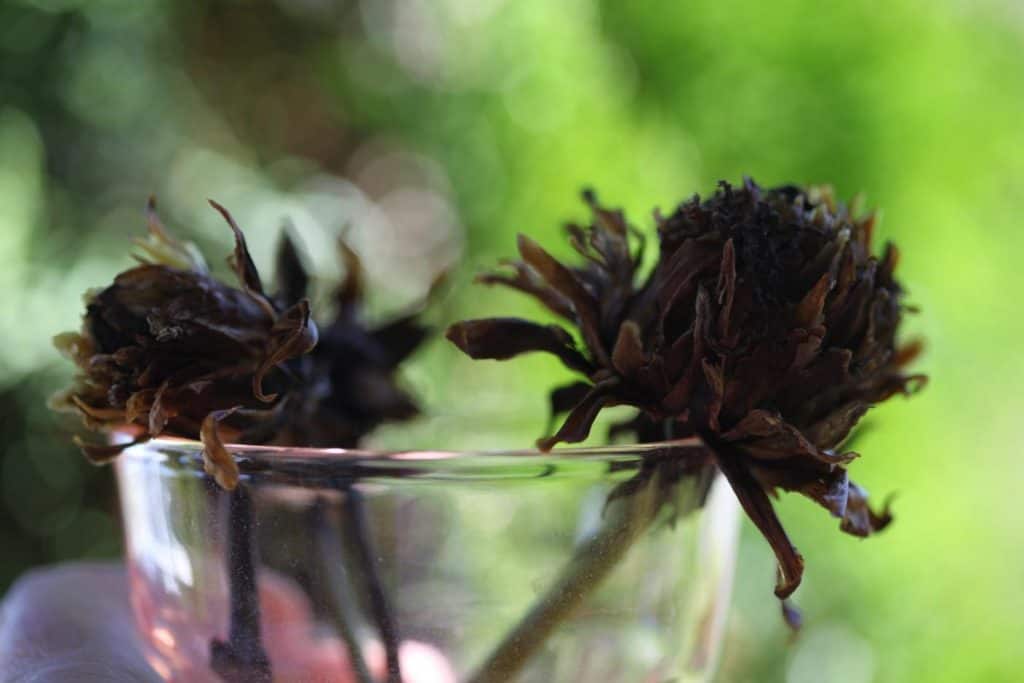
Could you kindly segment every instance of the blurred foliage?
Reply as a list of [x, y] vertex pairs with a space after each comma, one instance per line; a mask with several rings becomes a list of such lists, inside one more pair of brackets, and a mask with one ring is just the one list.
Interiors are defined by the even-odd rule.
[[[762, 183], [832, 181], [841, 196], [864, 191], [869, 204], [885, 207], [880, 236], [897, 240], [903, 251], [902, 275], [922, 313], [910, 325], [930, 343], [923, 365], [934, 381], [920, 398], [872, 412], [856, 447], [866, 456], [852, 467], [877, 495], [899, 491], [893, 529], [860, 545], [840, 534], [805, 501], [785, 499], [780, 510], [810, 566], [799, 598], [809, 622], [801, 639], [790, 646], [771, 597], [772, 555], [754, 532], [746, 535], [721, 681], [1014, 681], [1024, 663], [1018, 640], [1024, 628], [1024, 519], [1013, 493], [1024, 475], [1017, 453], [1024, 373], [1022, 339], [1019, 202], [1024, 193], [1024, 16], [1016, 4], [997, 0], [810, 3], [792, 0], [671, 3], [470, 0], [146, 1], [8, 0], [0, 2], [0, 311], [0, 439], [0, 591], [28, 565], [116, 551], [111, 474], [85, 467], [65, 440], [75, 425], [56, 422], [41, 404], [70, 371], [47, 345], [50, 335], [75, 324], [84, 292], [130, 264], [126, 242], [143, 228], [141, 207], [155, 191], [168, 224], [215, 255], [228, 252], [229, 235], [203, 201], [209, 195], [228, 206], [247, 230], [258, 263], [268, 263], [281, 221], [290, 220], [320, 275], [336, 269], [333, 239], [344, 228], [369, 267], [381, 311], [396, 310], [420, 295], [436, 274], [461, 258], [437, 322], [495, 311], [536, 314], [529, 301], [469, 286], [472, 272], [511, 252], [515, 231], [528, 231], [559, 253], [559, 223], [584, 216], [578, 189], [591, 184], [607, 204], [624, 206], [637, 226], [651, 230], [650, 212], [748, 173]], [[543, 392], [559, 369], [546, 358], [528, 359], [513, 372], [496, 364], [472, 364], [439, 342], [417, 355], [406, 375], [452, 434], [462, 415], [497, 415], [494, 433], [466, 430], [462, 442], [496, 447], [527, 444], [545, 424]], [[380, 443], [430, 438], [435, 428], [381, 434]]]

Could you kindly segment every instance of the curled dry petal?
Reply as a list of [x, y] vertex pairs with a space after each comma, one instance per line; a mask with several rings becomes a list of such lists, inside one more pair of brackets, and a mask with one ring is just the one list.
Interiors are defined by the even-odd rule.
[[208, 414], [203, 420], [200, 432], [200, 439], [203, 445], [204, 470], [225, 490], [233, 490], [237, 484], [239, 477], [239, 470], [236, 462], [226, 448], [219, 432], [220, 423], [236, 412], [241, 406], [234, 406], [228, 409], [214, 411]]
[[290, 359], [307, 354], [316, 346], [318, 339], [317, 326], [310, 320], [310, 305], [308, 299], [302, 299], [277, 317], [270, 331], [266, 354], [253, 376], [253, 394], [261, 401], [272, 404], [277, 398], [277, 394], [264, 394], [263, 389], [263, 381], [269, 371]]

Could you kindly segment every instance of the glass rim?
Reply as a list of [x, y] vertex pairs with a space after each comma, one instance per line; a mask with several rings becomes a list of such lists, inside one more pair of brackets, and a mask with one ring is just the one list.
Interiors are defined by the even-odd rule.
[[[270, 458], [284, 461], [302, 459], [322, 462], [387, 461], [402, 461], [492, 459], [512, 458], [525, 461], [599, 459], [614, 457], [644, 456], [658, 451], [675, 450], [693, 450], [708, 451], [708, 446], [697, 436], [646, 443], [634, 443], [593, 446], [572, 446], [543, 451], [535, 447], [518, 449], [426, 449], [321, 448], [317, 447], [244, 444], [229, 443], [224, 446], [231, 455], [243, 457], [250, 455], [261, 458]], [[204, 449], [200, 440], [162, 436], [128, 447], [122, 456], [139, 457], [149, 448], [176, 450], [198, 454]]]

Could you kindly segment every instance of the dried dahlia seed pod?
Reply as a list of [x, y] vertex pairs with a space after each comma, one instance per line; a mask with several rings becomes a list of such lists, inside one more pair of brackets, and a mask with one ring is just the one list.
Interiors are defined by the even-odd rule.
[[689, 411], [687, 425], [718, 451], [721, 468], [781, 559], [782, 577], [777, 592], [784, 598], [800, 582], [800, 559], [776, 521], [763, 493], [777, 487], [804, 493], [841, 519], [842, 530], [863, 537], [884, 527], [891, 519], [887, 512], [876, 514], [868, 508], [864, 491], [849, 482], [844, 466], [857, 454], [836, 452], [868, 408], [898, 392], [910, 393], [924, 378], [905, 375], [902, 368], [916, 353], [916, 347], [897, 348], [896, 331], [902, 315], [902, 290], [892, 275], [896, 264], [895, 248], [887, 247], [881, 260], [870, 255], [874, 216], [855, 217], [825, 189], [805, 192], [790, 186], [765, 191], [749, 180], [738, 190], [726, 184], [709, 201], [688, 201], [659, 225], [663, 256], [652, 279], [658, 292], [660, 329], [666, 347], [677, 350], [668, 369], [670, 388], [658, 408], [667, 417]]
[[[356, 447], [364, 436], [382, 423], [409, 419], [419, 414], [416, 402], [397, 382], [396, 372], [401, 363], [419, 348], [430, 330], [418, 321], [427, 299], [409, 311], [377, 326], [368, 326], [362, 317], [363, 299], [366, 288], [363, 271], [359, 258], [343, 241], [338, 241], [340, 256], [345, 266], [345, 277], [333, 293], [334, 318], [322, 323], [319, 344], [302, 360], [303, 392], [289, 406], [283, 428], [274, 442], [322, 447]], [[309, 279], [286, 235], [279, 250], [278, 271], [282, 283], [292, 282], [291, 291], [303, 296]]]
[[541, 448], [583, 440], [603, 406], [626, 404], [640, 409], [638, 418], [625, 426], [643, 439], [661, 438], [667, 425], [675, 437], [699, 435], [712, 450], [744, 507], [772, 545], [780, 562], [779, 598], [788, 596], [800, 582], [804, 563], [778, 522], [767, 495], [777, 488], [801, 492], [840, 518], [842, 530], [862, 537], [885, 526], [891, 517], [868, 509], [865, 492], [850, 482], [844, 468], [857, 454], [836, 452], [867, 408], [899, 392], [910, 393], [924, 378], [904, 374], [903, 368], [916, 354], [917, 346], [897, 347], [896, 333], [902, 314], [902, 290], [894, 278], [897, 251], [889, 245], [880, 260], [870, 255], [874, 215], [856, 216], [828, 190], [787, 186], [764, 190], [748, 179], [739, 188], [721, 182], [719, 190], [705, 202], [695, 196], [666, 218], [658, 217], [659, 257], [653, 272], [641, 283], [636, 282], [639, 256], [629, 250], [629, 231], [621, 214], [592, 205], [595, 219], [590, 228], [569, 227], [570, 241], [586, 262], [579, 267], [564, 266], [527, 238], [519, 237], [521, 261], [512, 263], [513, 274], [484, 275], [483, 282], [514, 287], [533, 296], [579, 329], [582, 349], [563, 328], [507, 319], [470, 320], [451, 326], [447, 337], [473, 358], [507, 358], [530, 350], [552, 353], [585, 379], [552, 393], [552, 410], [569, 414], [556, 434], [540, 441]]
[[[81, 331], [57, 337], [57, 347], [70, 350], [79, 371], [71, 388], [57, 396], [54, 404], [79, 411], [91, 429], [115, 429], [133, 425], [137, 443], [164, 433], [204, 439], [207, 469], [228, 489], [237, 481], [237, 467], [220, 444], [221, 436], [234, 439], [259, 431], [273, 430], [284, 402], [265, 392], [265, 385], [281, 391], [291, 380], [277, 368], [286, 359], [305, 353], [316, 344], [317, 331], [309, 316], [309, 301], [301, 300], [285, 310], [274, 306], [265, 294], [241, 232], [228, 212], [214, 202], [210, 203], [223, 215], [235, 234], [235, 248], [231, 263], [241, 287], [232, 287], [211, 276], [195, 248], [172, 239], [157, 219], [152, 199], [148, 208], [149, 240], [137, 242], [141, 265], [119, 274], [111, 285], [89, 295]], [[101, 463], [115, 457], [127, 445], [99, 446], [81, 444], [87, 457]]]
[[[242, 232], [226, 209], [211, 201], [234, 232], [235, 248], [230, 263], [239, 283], [233, 287], [213, 277], [196, 248], [172, 239], [158, 220], [150, 201], [148, 239], [136, 241], [141, 265], [119, 274], [110, 286], [88, 293], [81, 331], [57, 336], [54, 343], [75, 362], [78, 372], [71, 387], [53, 398], [52, 407], [79, 413], [91, 430], [132, 429], [137, 443], [163, 434], [203, 440], [206, 468], [224, 488], [234, 488], [239, 470], [223, 445], [225, 441], [290, 445], [355, 447], [363, 436], [383, 421], [406, 419], [418, 413], [414, 400], [396, 384], [395, 369], [423, 341], [427, 330], [417, 322], [418, 309], [374, 329], [361, 321], [363, 285], [359, 259], [342, 243], [345, 278], [336, 292], [337, 315], [324, 326], [321, 340], [306, 297], [309, 279], [297, 249], [287, 235], [282, 239], [277, 262], [278, 292], [268, 295], [248, 251]], [[80, 445], [92, 462], [108, 462], [129, 445]]]

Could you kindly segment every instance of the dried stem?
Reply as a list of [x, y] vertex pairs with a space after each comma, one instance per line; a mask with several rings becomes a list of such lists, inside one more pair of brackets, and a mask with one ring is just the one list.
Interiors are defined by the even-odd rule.
[[322, 556], [321, 566], [326, 567], [328, 574], [328, 584], [333, 604], [333, 612], [339, 633], [347, 648], [352, 666], [358, 683], [373, 683], [374, 679], [366, 663], [358, 633], [359, 615], [356, 609], [358, 600], [343, 561], [344, 553], [338, 532], [328, 520], [323, 499], [318, 498], [312, 510], [313, 524], [316, 534], [316, 544]]
[[387, 683], [402, 683], [399, 655], [399, 639], [395, 618], [378, 570], [376, 558], [377, 556], [369, 526], [362, 494], [352, 485], [348, 485], [343, 488], [345, 507], [345, 513], [343, 517], [353, 540], [359, 566], [361, 567], [368, 594], [372, 615], [384, 645], [387, 669]]
[[214, 639], [211, 643], [211, 668], [229, 683], [268, 683], [272, 680], [270, 661], [261, 643], [260, 622], [260, 610], [255, 561], [256, 552], [251, 498], [247, 486], [241, 481], [229, 495], [227, 532], [228, 540], [227, 573], [229, 584], [230, 616], [228, 642]]
[[674, 490], [674, 486], [666, 487], [659, 466], [639, 488], [624, 496], [609, 500], [602, 527], [596, 534], [577, 548], [573, 556], [552, 585], [490, 654], [474, 674], [467, 679], [467, 683], [503, 683], [514, 679], [529, 662], [531, 658], [551, 635], [598, 587], [652, 522], [668, 498], [665, 492]]

